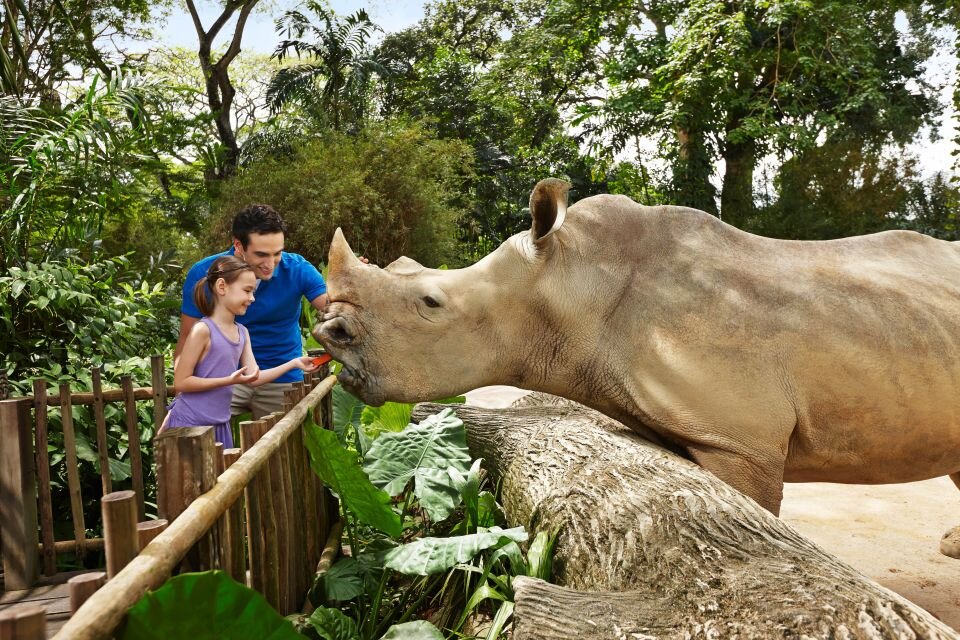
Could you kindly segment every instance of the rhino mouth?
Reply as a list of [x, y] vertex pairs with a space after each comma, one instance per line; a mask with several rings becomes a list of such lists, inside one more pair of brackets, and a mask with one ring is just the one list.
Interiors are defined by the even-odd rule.
[[338, 376], [339, 383], [350, 393], [358, 397], [365, 403], [369, 405], [376, 406], [382, 405], [384, 402], [383, 394], [377, 390], [377, 385], [372, 384], [371, 376], [363, 370], [354, 368], [344, 364]]

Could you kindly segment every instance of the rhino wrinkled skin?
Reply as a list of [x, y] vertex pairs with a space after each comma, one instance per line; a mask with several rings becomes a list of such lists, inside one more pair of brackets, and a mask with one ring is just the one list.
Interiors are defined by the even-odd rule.
[[338, 228], [329, 253], [329, 308], [314, 334], [343, 366], [340, 383], [367, 403], [427, 401], [491, 384], [508, 384], [567, 397], [605, 413], [655, 441], [683, 453], [775, 514], [779, 512], [783, 481], [822, 481], [871, 484], [916, 481], [949, 474], [960, 487], [960, 245], [902, 230], [830, 241], [782, 241], [751, 235], [697, 210], [672, 206], [644, 207], [623, 196], [601, 195], [583, 199], [567, 209], [567, 183], [552, 179], [539, 182], [531, 195], [532, 230], [515, 235], [475, 265], [460, 270], [433, 270], [402, 257], [384, 269], [358, 261]]

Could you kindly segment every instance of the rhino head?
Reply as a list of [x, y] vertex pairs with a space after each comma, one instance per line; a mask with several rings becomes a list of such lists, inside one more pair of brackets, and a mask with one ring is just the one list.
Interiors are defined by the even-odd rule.
[[362, 263], [352, 252], [340, 229], [336, 231], [329, 253], [328, 290], [329, 305], [321, 323], [314, 328], [313, 334], [344, 367], [338, 377], [343, 386], [369, 404], [378, 405], [388, 400], [412, 402], [442, 398], [489, 384], [512, 384], [534, 388], [529, 368], [550, 366], [542, 354], [556, 351], [557, 311], [550, 302], [558, 297], [547, 293], [564, 275], [551, 273], [552, 265], [563, 245], [560, 233], [567, 207], [568, 183], [550, 178], [537, 184], [530, 197], [533, 229], [513, 236], [476, 264], [463, 269], [441, 270], [427, 268], [404, 256], [383, 269]]

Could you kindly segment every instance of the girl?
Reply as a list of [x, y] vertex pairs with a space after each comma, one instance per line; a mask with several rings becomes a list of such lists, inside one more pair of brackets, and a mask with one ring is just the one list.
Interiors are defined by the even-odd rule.
[[316, 369], [309, 357], [295, 358], [280, 366], [264, 371], [259, 370], [251, 348], [247, 329], [235, 321], [236, 316], [244, 314], [254, 298], [257, 281], [252, 268], [245, 262], [233, 256], [221, 256], [211, 264], [205, 278], [198, 281], [194, 291], [194, 301], [204, 315], [193, 327], [188, 336], [174, 370], [174, 384], [178, 392], [160, 432], [170, 427], [215, 426], [215, 441], [222, 442], [225, 448], [234, 448], [230, 423], [230, 405], [233, 385], [239, 383], [257, 386], [270, 382], [294, 368], [312, 371]]

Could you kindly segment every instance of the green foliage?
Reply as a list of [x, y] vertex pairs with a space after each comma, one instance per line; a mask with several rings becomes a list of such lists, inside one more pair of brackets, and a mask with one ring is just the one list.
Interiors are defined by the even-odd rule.
[[[372, 100], [372, 75], [388, 76], [391, 71], [369, 46], [370, 37], [379, 29], [362, 9], [339, 20], [322, 3], [309, 1], [304, 4], [321, 24], [313, 24], [307, 15], [297, 10], [287, 11], [277, 22], [277, 33], [287, 37], [278, 46], [274, 55], [281, 62], [293, 52], [299, 59], [306, 57], [308, 62], [282, 68], [275, 73], [267, 89], [266, 98], [275, 112], [281, 110], [287, 103], [294, 102], [320, 127], [328, 126], [334, 130], [357, 129], [363, 125]], [[304, 39], [308, 31], [313, 37], [312, 42]]]
[[0, 60], [0, 93], [28, 99], [38, 98], [51, 106], [59, 102], [55, 87], [75, 77], [77, 68], [83, 71], [94, 69], [109, 76], [115, 65], [113, 54], [117, 53], [114, 40], [137, 40], [147, 36], [145, 25], [150, 16], [150, 8], [161, 9], [170, 2], [147, 2], [143, 0], [92, 0], [84, 3], [44, 2], [0, 2], [0, 30], [2, 34], [3, 50]]
[[209, 228], [210, 248], [222, 248], [234, 212], [252, 202], [269, 202], [281, 212], [288, 225], [287, 249], [301, 253], [313, 262], [325, 261], [330, 239], [338, 226], [342, 228], [354, 249], [378, 264], [386, 264], [404, 254], [430, 265], [449, 263], [454, 257], [458, 210], [454, 207], [464, 175], [469, 172], [469, 150], [459, 142], [437, 140], [421, 127], [395, 122], [371, 125], [354, 137], [333, 132], [297, 145], [293, 157], [267, 158], [250, 164], [235, 178], [223, 186], [219, 212]]
[[278, 614], [259, 593], [235, 581], [221, 571], [181, 574], [170, 579], [158, 590], [146, 594], [129, 610], [117, 637], [121, 640], [157, 640], [169, 638], [189, 638], [193, 640], [214, 640], [220, 638], [235, 640], [297, 640], [302, 638], [291, 623]]
[[380, 640], [442, 640], [444, 636], [430, 623], [421, 620], [409, 622], [391, 626]]
[[527, 534], [523, 527], [519, 527], [505, 530], [495, 526], [484, 532], [449, 538], [424, 537], [390, 551], [385, 556], [386, 567], [407, 575], [431, 575], [442, 572], [469, 561], [482, 551], [489, 549], [497, 549], [511, 542], [522, 542], [527, 540]]
[[54, 384], [62, 380], [88, 380], [88, 367], [125, 361], [164, 350], [177, 331], [170, 311], [177, 303], [177, 292], [128, 271], [129, 261], [125, 256], [83, 263], [70, 260], [39, 263], [26, 262], [22, 267], [13, 267], [0, 280], [0, 352], [4, 357], [2, 368], [11, 380], [23, 384], [22, 391], [28, 392], [28, 378], [45, 377]]
[[[486, 599], [510, 600], [510, 577], [502, 573], [549, 575], [548, 549], [538, 537], [529, 551], [529, 562], [524, 560], [519, 544], [528, 538], [523, 528], [502, 529], [503, 516], [490, 492], [482, 491], [479, 459], [468, 468], [463, 424], [447, 409], [399, 432], [383, 432], [368, 449], [362, 464], [370, 477], [356, 475], [341, 496], [351, 556], [340, 560], [314, 584], [311, 600], [340, 607], [318, 615], [323, 619], [317, 626], [310, 620], [299, 622], [308, 632], [322, 638], [376, 638], [391, 625], [416, 614], [428, 599], [442, 598], [453, 603], [471, 603], [456, 627]], [[352, 492], [367, 493], [376, 485], [391, 487], [404, 522], [403, 537], [371, 533], [366, 525], [380, 528], [367, 514], [351, 508]], [[332, 433], [321, 443], [308, 444], [315, 463], [318, 457], [338, 458], [358, 455], [342, 447]], [[512, 613], [512, 603], [505, 602], [494, 616], [496, 631], [487, 637], [495, 638]], [[390, 634], [421, 632], [431, 639], [438, 632], [430, 626], [409, 627], [402, 625]], [[442, 511], [430, 512], [436, 494], [444, 495]], [[416, 490], [423, 479], [429, 480], [429, 492]], [[480, 590], [480, 596], [469, 597], [474, 587]], [[313, 465], [316, 471], [327, 463]], [[446, 623], [432, 619], [442, 628]]]
[[445, 519], [456, 508], [460, 492], [451, 484], [448, 468], [462, 473], [467, 471], [470, 458], [462, 422], [453, 413], [451, 408], [424, 420], [418, 425], [411, 425], [399, 433], [385, 432], [377, 439], [365, 454], [364, 469], [374, 485], [385, 490], [391, 496], [399, 495], [412, 481], [414, 493], [431, 520], [435, 522]]
[[311, 468], [323, 481], [360, 520], [391, 536], [399, 536], [401, 532], [400, 518], [390, 509], [390, 500], [389, 495], [371, 484], [355, 457], [340, 445], [335, 433], [316, 427], [307, 427], [305, 431], [305, 443], [311, 455]]

